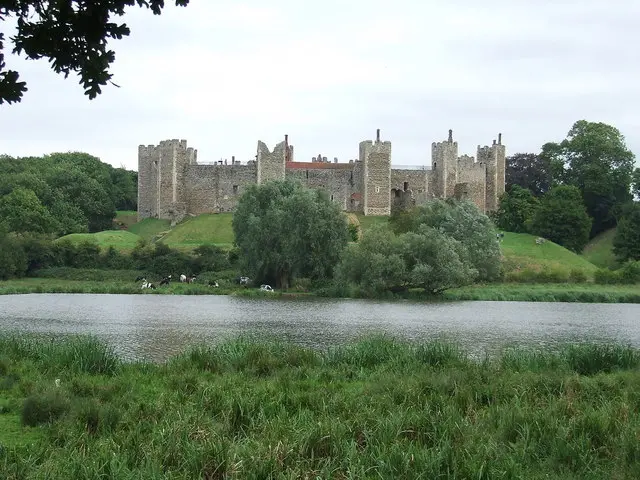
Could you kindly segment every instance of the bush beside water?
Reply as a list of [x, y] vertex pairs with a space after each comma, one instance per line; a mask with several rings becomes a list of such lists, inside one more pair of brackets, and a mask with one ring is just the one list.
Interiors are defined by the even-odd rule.
[[[472, 360], [456, 345], [438, 342], [414, 345], [385, 337], [372, 337], [321, 353], [289, 344], [238, 339], [213, 346], [197, 346], [164, 364], [121, 363], [109, 348], [90, 338], [56, 342], [30, 338], [0, 336], [2, 397], [7, 399], [0, 411], [0, 478], [538, 478], [640, 478], [640, 443], [636, 440], [640, 425], [640, 352], [626, 346], [584, 344], [563, 346], [557, 351], [507, 349], [496, 358]], [[12, 375], [13, 382], [2, 381]]]

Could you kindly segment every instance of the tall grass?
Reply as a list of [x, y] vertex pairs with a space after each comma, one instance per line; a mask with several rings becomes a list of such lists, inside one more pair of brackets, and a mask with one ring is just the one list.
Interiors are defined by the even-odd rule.
[[[640, 352], [620, 345], [567, 345], [554, 352], [510, 349], [493, 359], [472, 360], [456, 345], [440, 342], [413, 344], [382, 336], [369, 337], [342, 347], [317, 352], [287, 343], [241, 338], [214, 345], [199, 345], [163, 364], [119, 363], [93, 338], [58, 342], [1, 336], [4, 365], [0, 376], [19, 375], [18, 381], [3, 390], [3, 397], [10, 399], [0, 416], [0, 425], [15, 422], [35, 443], [10, 442], [7, 429], [0, 429], [0, 477], [8, 479], [35, 478], [633, 478], [640, 476], [640, 445], [636, 439], [640, 425], [639, 376]], [[58, 388], [52, 382], [57, 376], [62, 380]]]
[[[511, 348], [494, 358], [474, 360], [456, 345], [442, 342], [409, 343], [385, 336], [366, 337], [354, 343], [320, 352], [281, 342], [261, 341], [247, 337], [194, 347], [164, 364], [120, 363], [109, 348], [92, 338], [75, 338], [61, 342], [33, 338], [1, 336], [0, 344], [3, 360], [0, 380], [12, 374], [18, 379], [2, 389], [2, 398], [8, 399], [0, 414], [0, 451], [0, 477], [4, 479], [35, 478], [635, 478], [640, 477], [640, 399], [640, 351], [621, 345], [569, 344], [552, 351]], [[7, 433], [21, 428], [29, 444]]]

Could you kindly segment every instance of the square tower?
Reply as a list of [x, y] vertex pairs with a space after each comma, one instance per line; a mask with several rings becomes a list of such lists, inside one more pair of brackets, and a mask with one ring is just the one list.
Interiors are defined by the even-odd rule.
[[256, 160], [257, 168], [257, 183], [262, 184], [274, 180], [285, 180], [286, 160], [289, 153], [288, 150], [287, 140], [277, 144], [274, 148], [273, 152], [270, 152], [266, 144], [262, 141], [258, 141]]
[[375, 143], [369, 140], [361, 142], [359, 146], [360, 159], [363, 163], [364, 167], [364, 215], [390, 215], [391, 211], [391, 202], [390, 198], [391, 192], [391, 141], [386, 141], [382, 142], [380, 139], [380, 129], [378, 129]]
[[455, 186], [458, 182], [458, 143], [453, 141], [452, 129], [450, 129], [447, 141], [435, 143], [437, 142], [432, 143], [432, 166], [434, 178], [434, 185], [435, 189], [434, 193], [436, 197], [445, 198], [453, 197], [455, 193]]

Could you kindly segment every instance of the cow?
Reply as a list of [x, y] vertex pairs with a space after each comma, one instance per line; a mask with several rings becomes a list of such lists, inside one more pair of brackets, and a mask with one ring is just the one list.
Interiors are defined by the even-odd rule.
[[160, 286], [165, 285], [169, 285], [170, 281], [171, 281], [172, 275], [169, 275], [163, 278], [162, 279], [159, 284]]
[[187, 278], [186, 275], [182, 274], [181, 274], [179, 278], [179, 279], [181, 283], [185, 283], [187, 282]]
[[194, 283], [196, 281], [196, 277], [197, 276], [193, 275], [188, 278], [187, 277], [187, 282], [190, 284]]
[[209, 286], [211, 287], [218, 288], [219, 286], [218, 282], [214, 280], [210, 280], [208, 283]]

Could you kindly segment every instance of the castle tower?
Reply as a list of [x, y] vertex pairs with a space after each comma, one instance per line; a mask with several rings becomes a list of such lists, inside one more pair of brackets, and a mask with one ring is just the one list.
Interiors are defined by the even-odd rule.
[[391, 173], [391, 141], [386, 141], [382, 142], [380, 139], [380, 129], [378, 129], [375, 143], [369, 140], [360, 142], [359, 149], [359, 158], [364, 166], [363, 178], [364, 182], [364, 215], [390, 215], [391, 211], [390, 199]]
[[258, 141], [256, 160], [257, 168], [257, 183], [262, 184], [274, 180], [284, 180], [285, 176], [285, 169], [287, 158], [291, 153], [288, 144], [288, 136], [286, 136], [284, 141], [277, 144], [271, 153], [264, 142]]
[[158, 146], [139, 146], [138, 158], [139, 170], [138, 214], [139, 218], [153, 217], [172, 220], [174, 222], [180, 221], [186, 213], [186, 207], [184, 199], [185, 181], [185, 171], [188, 164], [195, 163], [198, 151], [187, 147], [187, 141], [175, 139], [161, 141]]
[[449, 135], [447, 141], [435, 143], [437, 142], [432, 142], [432, 166], [435, 177], [435, 196], [443, 198], [453, 197], [455, 192], [455, 186], [458, 182], [458, 143], [453, 141], [453, 135], [452, 130], [449, 130]]
[[493, 211], [497, 210], [500, 196], [505, 192], [505, 166], [506, 150], [504, 145], [502, 145], [502, 135], [498, 134], [498, 142], [494, 140], [492, 146], [478, 146], [477, 161], [486, 165], [486, 196], [485, 207], [487, 212]]
[[138, 221], [147, 218], [154, 218], [158, 217], [159, 186], [158, 182], [159, 178], [159, 167], [160, 157], [158, 148], [153, 145], [139, 145], [138, 150]]

